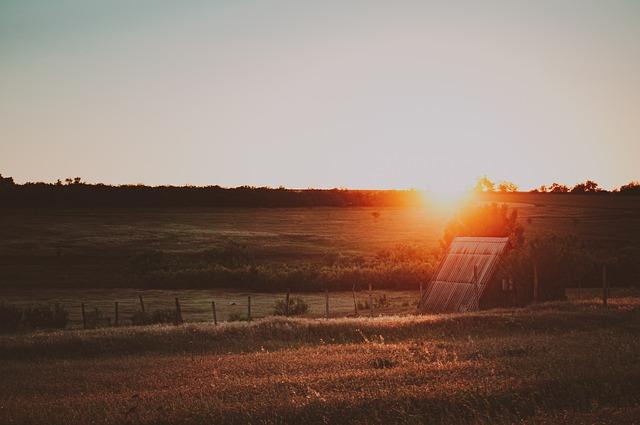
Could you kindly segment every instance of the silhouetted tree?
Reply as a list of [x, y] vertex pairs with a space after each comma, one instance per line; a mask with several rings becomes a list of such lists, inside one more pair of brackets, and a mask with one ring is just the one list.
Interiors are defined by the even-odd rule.
[[495, 190], [495, 185], [486, 175], [478, 179], [478, 180], [474, 188], [474, 191], [479, 192], [494, 192]]
[[640, 182], [634, 181], [622, 186], [618, 189], [619, 192], [625, 194], [640, 194]]
[[604, 189], [600, 188], [596, 182], [588, 180], [583, 183], [576, 184], [571, 190], [571, 193], [589, 193], [604, 192]]
[[549, 192], [554, 193], [565, 193], [569, 192], [569, 188], [565, 185], [554, 182], [549, 188]]
[[6, 189], [13, 188], [15, 185], [14, 181], [12, 177], [3, 177], [0, 173], [0, 189]]
[[518, 190], [518, 186], [512, 182], [508, 181], [503, 181], [499, 183], [498, 187], [498, 191], [503, 193], [508, 192], [515, 192]]
[[509, 210], [506, 204], [498, 205], [494, 203], [488, 205], [476, 206], [468, 206], [450, 220], [446, 226], [441, 244], [446, 248], [456, 236], [506, 237], [509, 237], [512, 246], [518, 246], [522, 244], [524, 240], [524, 229], [517, 221], [518, 214], [516, 209]]

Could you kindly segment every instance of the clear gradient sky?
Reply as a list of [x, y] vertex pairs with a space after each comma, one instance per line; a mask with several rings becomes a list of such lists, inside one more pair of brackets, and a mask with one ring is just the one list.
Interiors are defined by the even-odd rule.
[[0, 0], [0, 172], [22, 182], [81, 176], [88, 181], [109, 183], [259, 185], [298, 187], [409, 188], [463, 187], [485, 173], [494, 180], [511, 179], [525, 189], [555, 181], [572, 184], [590, 177], [608, 188], [640, 178], [640, 0], [503, 1], [354, 1], [54, 0]]

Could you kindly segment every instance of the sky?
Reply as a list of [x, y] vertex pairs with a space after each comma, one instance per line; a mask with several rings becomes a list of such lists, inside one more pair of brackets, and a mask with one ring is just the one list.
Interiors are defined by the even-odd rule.
[[638, 0], [476, 1], [340, 1], [69, 0], [0, 0], [0, 173], [20, 181], [52, 181], [78, 175], [88, 182], [292, 187], [413, 188], [445, 191], [470, 187], [479, 176], [512, 181], [527, 189], [556, 181], [571, 185], [589, 178], [609, 189], [640, 178], [640, 4]]

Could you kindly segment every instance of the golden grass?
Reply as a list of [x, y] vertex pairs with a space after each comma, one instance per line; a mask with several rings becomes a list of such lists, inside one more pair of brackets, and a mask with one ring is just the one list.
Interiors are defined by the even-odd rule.
[[571, 423], [571, 417], [583, 423], [636, 423], [640, 412], [640, 298], [615, 298], [607, 311], [591, 302], [541, 304], [527, 309], [489, 311], [470, 314], [323, 320], [270, 318], [250, 323], [230, 323], [216, 328], [208, 324], [40, 333], [0, 337], [0, 423], [86, 423], [109, 424], [134, 423], [488, 423]]

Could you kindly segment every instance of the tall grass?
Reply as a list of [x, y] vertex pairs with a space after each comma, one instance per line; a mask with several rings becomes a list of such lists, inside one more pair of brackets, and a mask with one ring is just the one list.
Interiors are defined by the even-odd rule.
[[636, 359], [640, 348], [640, 305], [637, 299], [618, 299], [607, 311], [592, 303], [546, 303], [522, 310], [497, 310], [478, 313], [441, 316], [317, 320], [276, 318], [221, 326], [205, 325], [163, 326], [42, 333], [0, 338], [0, 371], [4, 379], [0, 389], [1, 423], [65, 424], [250, 423], [270, 424], [295, 423], [375, 424], [379, 423], [454, 424], [571, 423], [635, 423], [640, 412], [640, 368]]

